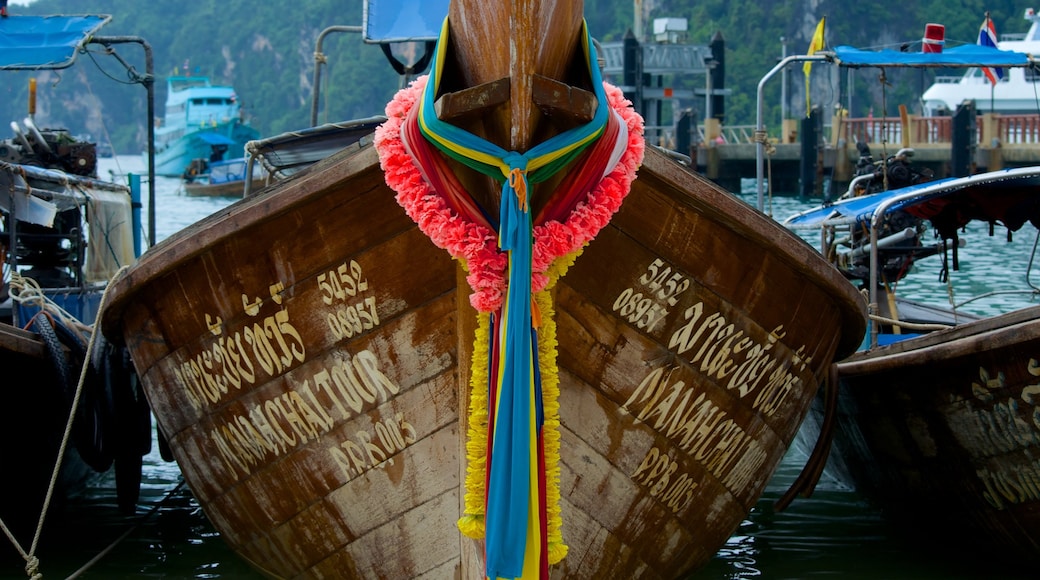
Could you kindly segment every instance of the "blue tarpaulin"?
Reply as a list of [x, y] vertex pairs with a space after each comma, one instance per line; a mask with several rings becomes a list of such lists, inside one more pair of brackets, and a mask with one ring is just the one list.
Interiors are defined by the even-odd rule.
[[889, 49], [879, 50], [871, 50], [859, 49], [848, 46], [839, 46], [834, 49], [835, 61], [838, 65], [848, 67], [957, 67], [961, 68], [974, 66], [997, 67], [1022, 67], [1031, 65], [1033, 61], [1030, 55], [1021, 52], [1002, 50], [980, 45], [967, 44], [946, 49], [942, 53], [904, 52]]
[[63, 16], [11, 16], [0, 19], [0, 70], [22, 70], [61, 69], [72, 65], [78, 52], [97, 31], [111, 20], [111, 15], [81, 15]]
[[370, 43], [386, 43], [412, 41], [432, 41], [438, 39], [443, 22], [448, 14], [449, 0], [366, 0], [363, 9], [363, 33], [364, 41]]
[[[999, 221], [1015, 231], [1027, 220], [1034, 220], [1040, 225], [1040, 167], [1030, 166], [1002, 170], [962, 177], [950, 177], [854, 198], [845, 199], [794, 215], [784, 220], [783, 224], [792, 229], [815, 229], [825, 224], [834, 225], [860, 224], [869, 225], [875, 213], [884, 205], [886, 214], [901, 210], [909, 210], [919, 217], [932, 219], [941, 209], [957, 217], [959, 224], [972, 220]], [[996, 199], [1005, 200], [997, 204]]]

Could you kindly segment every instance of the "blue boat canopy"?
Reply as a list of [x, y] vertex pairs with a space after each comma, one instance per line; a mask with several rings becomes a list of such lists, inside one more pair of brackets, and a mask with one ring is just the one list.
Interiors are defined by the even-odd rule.
[[792, 229], [805, 229], [858, 223], [868, 227], [874, 215], [883, 207], [886, 214], [902, 210], [920, 218], [928, 219], [948, 238], [955, 230], [974, 220], [1002, 224], [1012, 231], [1018, 231], [1027, 221], [1040, 229], [1040, 166], [1007, 169], [964, 177], [951, 177], [855, 198], [850, 198], [794, 215], [784, 220], [783, 224]]
[[862, 67], [957, 67], [962, 68], [975, 66], [996, 67], [1026, 67], [1034, 64], [1032, 57], [1028, 54], [1014, 51], [1001, 50], [991, 47], [972, 44], [966, 44], [946, 49], [941, 53], [905, 52], [890, 49], [876, 50], [859, 49], [849, 46], [839, 46], [833, 49], [835, 64], [851, 68]]
[[817, 228], [826, 223], [832, 225], [856, 223], [869, 224], [874, 212], [883, 202], [909, 192], [922, 190], [926, 188], [936, 191], [939, 196], [945, 191], [941, 185], [958, 178], [951, 177], [870, 195], [845, 199], [839, 201], [835, 203], [814, 208], [789, 217], [782, 223], [787, 226], [794, 229], [809, 228]]
[[363, 37], [365, 42], [382, 44], [411, 41], [433, 41], [439, 38], [441, 27], [448, 14], [449, 0], [365, 0], [363, 8]]
[[34, 70], [67, 68], [73, 64], [77, 54], [101, 28], [112, 19], [107, 15], [47, 16], [12, 16], [0, 19], [0, 70]]

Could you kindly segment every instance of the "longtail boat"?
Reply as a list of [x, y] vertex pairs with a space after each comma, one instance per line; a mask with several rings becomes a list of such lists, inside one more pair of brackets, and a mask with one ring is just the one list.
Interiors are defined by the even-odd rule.
[[[138, 507], [144, 458], [152, 442], [151, 414], [126, 353], [101, 338], [96, 322], [109, 280], [138, 257], [141, 181], [99, 177], [97, 144], [75, 136], [67, 128], [49, 126], [55, 119], [37, 115], [37, 92], [76, 64], [79, 54], [101, 52], [132, 72], [118, 49], [125, 43], [148, 44], [134, 35], [115, 37], [102, 34], [113, 17], [102, 14], [18, 15], [5, 12], [0, 20], [0, 73], [10, 99], [19, 78], [28, 71], [28, 116], [10, 120], [11, 136], [0, 138], [0, 365], [3, 369], [3, 406], [0, 422], [0, 576], [17, 557], [23, 574], [37, 578], [45, 568], [39, 555], [55, 545], [52, 529], [75, 528], [83, 493], [104, 477], [114, 477], [119, 512], [133, 515]], [[135, 76], [130, 84], [142, 84], [152, 73], [149, 59], [146, 76]], [[80, 520], [86, 527], [96, 523], [91, 512]]]
[[[973, 550], [985, 549], [1001, 555], [994, 568], [1040, 563], [1040, 405], [1040, 307], [1034, 305], [1037, 289], [1030, 281], [1037, 246], [1029, 240], [1033, 252], [1012, 252], [1001, 247], [1021, 235], [1033, 241], [1040, 226], [1040, 165], [948, 178], [850, 198], [789, 217], [784, 223], [793, 229], [818, 231], [827, 244], [820, 248], [846, 275], [869, 291], [870, 332], [863, 348], [835, 365], [837, 380], [814, 405], [804, 427], [823, 441], [833, 440], [828, 460], [831, 470], [881, 507], [886, 515], [909, 532]], [[938, 274], [914, 290], [898, 291], [908, 272], [918, 269]], [[951, 282], [968, 275], [971, 284]]]
[[790, 444], [833, 360], [855, 351], [866, 329], [865, 301], [810, 245], [661, 150], [644, 146], [642, 120], [618, 88], [603, 81], [580, 1], [517, 0], [507, 4], [452, 1], [429, 72], [397, 93], [374, 134], [229, 206], [157, 245], [114, 283], [102, 328], [127, 344], [169, 447], [208, 517], [235, 551], [270, 577], [446, 578], [523, 577], [682, 577], [706, 564], [752, 508]]

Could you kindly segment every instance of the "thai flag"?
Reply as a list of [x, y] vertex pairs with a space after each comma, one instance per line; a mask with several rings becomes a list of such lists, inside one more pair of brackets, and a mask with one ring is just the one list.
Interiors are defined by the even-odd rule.
[[[987, 14], [986, 18], [980, 27], [977, 45], [986, 46], [997, 49], [997, 36], [994, 24]], [[995, 85], [999, 80], [1003, 78], [1003, 68], [999, 67], [990, 68], [983, 66], [982, 70], [991, 83]]]

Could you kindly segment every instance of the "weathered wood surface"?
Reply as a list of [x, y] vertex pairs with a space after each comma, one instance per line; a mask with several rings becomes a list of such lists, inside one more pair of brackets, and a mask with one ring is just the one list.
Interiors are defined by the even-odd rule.
[[242, 197], [244, 193], [245, 181], [232, 181], [219, 183], [197, 182], [186, 182], [182, 185], [185, 195], [196, 197]]
[[533, 99], [534, 85], [533, 74], [553, 79], [568, 79], [567, 69], [580, 51], [581, 24], [584, 14], [583, 1], [508, 0], [507, 4], [480, 2], [451, 2], [449, 9], [449, 20], [456, 49], [452, 53], [462, 78], [462, 86], [471, 87], [505, 78], [511, 81], [509, 106], [496, 111], [481, 125], [488, 131], [507, 129], [508, 134], [489, 133], [485, 138], [510, 150], [527, 151], [536, 141], [534, 131], [538, 128], [541, 115]]
[[41, 338], [36, 334], [8, 324], [0, 323], [0, 352], [9, 353], [13, 357], [25, 356], [37, 359], [44, 359], [46, 355], [46, 347]]
[[[475, 315], [459, 288], [458, 267], [419, 232], [384, 185], [372, 147], [342, 153], [271, 191], [243, 200], [154, 248], [113, 285], [104, 330], [126, 338], [160, 424], [193, 491], [227, 541], [244, 557], [273, 576], [416, 576], [457, 569], [463, 577], [479, 576], [480, 546], [457, 532], [465, 457], [460, 394], [467, 392], [468, 363], [458, 353], [471, 347]], [[620, 213], [576, 262], [555, 293], [560, 350], [564, 537], [571, 551], [554, 573], [562, 577], [596, 578], [607, 566], [616, 573], [676, 578], [704, 564], [746, 516], [790, 442], [833, 354], [847, 354], [862, 307], [854, 290], [812, 260], [809, 248], [739, 202], [655, 151], [651, 152]], [[633, 290], [651, 296], [669, 312], [651, 329], [618, 299]], [[660, 275], [670, 267], [684, 289], [670, 306], [666, 290], [648, 288], [651, 267]], [[688, 326], [686, 351], [668, 343]], [[361, 333], [346, 336], [347, 320], [361, 321]], [[350, 281], [367, 283], [367, 289], [349, 296]], [[378, 321], [348, 316], [349, 307]], [[685, 318], [691, 308], [701, 315], [693, 324]], [[333, 280], [345, 291], [336, 298]]]
[[861, 490], [881, 503], [892, 517], [913, 525], [913, 530], [975, 549], [997, 550], [1003, 561], [1040, 561], [1040, 469], [1035, 461], [1040, 451], [1040, 409], [1036, 395], [1040, 374], [1040, 308], [1033, 307], [853, 355], [837, 366], [841, 375], [841, 397], [834, 448]]
[[[155, 247], [113, 285], [102, 328], [126, 341], [163, 431], [187, 480], [212, 522], [237, 552], [272, 577], [483, 577], [483, 546], [458, 532], [465, 488], [469, 375], [477, 320], [463, 270], [444, 251], [434, 247], [396, 202], [371, 146], [352, 146], [306, 171], [237, 203]], [[553, 290], [560, 376], [562, 521], [569, 555], [551, 571], [555, 578], [680, 578], [705, 564], [747, 515], [790, 443], [829, 364], [858, 347], [865, 325], [865, 306], [859, 294], [801, 239], [658, 151], [649, 151], [621, 211], [587, 248]], [[539, 97], [580, 113], [549, 117], [534, 103], [533, 74], [588, 90], [588, 73], [575, 75], [582, 3], [511, 0], [507, 10], [493, 3], [453, 2], [449, 16], [455, 48], [443, 91], [470, 100], [469, 87], [509, 88], [509, 102], [476, 116], [463, 114], [473, 105], [451, 105], [471, 132], [520, 151], [580, 120], [583, 98]], [[497, 213], [498, 186], [486, 177], [454, 166], [467, 191], [490, 213]], [[532, 212], [548, 198], [535, 193]], [[549, 180], [537, 191], [553, 191]]]

